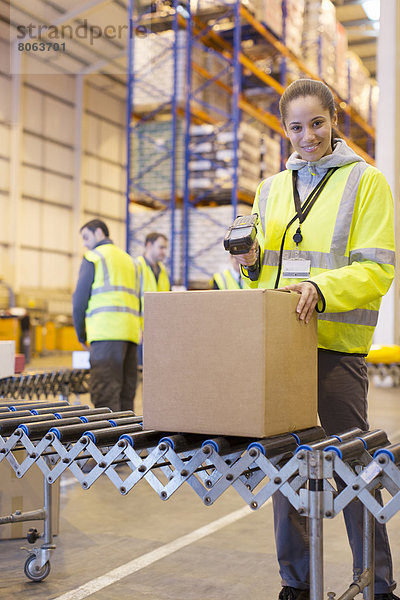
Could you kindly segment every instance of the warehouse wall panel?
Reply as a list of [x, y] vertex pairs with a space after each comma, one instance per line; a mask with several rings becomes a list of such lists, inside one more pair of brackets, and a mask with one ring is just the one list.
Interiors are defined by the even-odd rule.
[[44, 97], [44, 134], [63, 142], [70, 144], [74, 144], [74, 111], [72, 107], [65, 105], [65, 104], [50, 97]]
[[[38, 75], [40, 74], [31, 75], [27, 75], [25, 79], [27, 85], [33, 87], [44, 94], [52, 96], [61, 100], [65, 103], [73, 104], [75, 99], [75, 77], [72, 75], [55, 73], [50, 64], [48, 66], [48, 74]], [[26, 68], [24, 72], [29, 72]]]
[[121, 190], [120, 170], [119, 166], [107, 163], [103, 163], [100, 170], [100, 184], [117, 191]]
[[[9, 160], [0, 157], [0, 190], [8, 193], [10, 184], [10, 165]], [[2, 212], [0, 221], [5, 221], [5, 216]], [[2, 239], [0, 236], [0, 242]]]
[[[72, 215], [71, 211], [66, 208], [48, 205], [43, 207], [41, 219], [42, 220], [43, 232], [42, 247], [54, 250], [63, 251], [67, 253], [71, 251], [72, 228], [71, 215]], [[65, 287], [65, 281], [62, 287]]]
[[0, 72], [5, 73], [9, 73], [10, 59], [9, 41], [7, 36], [8, 30], [7, 32], [5, 38], [0, 37]]
[[100, 90], [95, 84], [104, 85], [103, 79], [97, 76], [91, 76], [86, 79], [84, 98], [84, 114], [82, 147], [83, 151], [82, 164], [82, 176], [83, 182], [81, 203], [84, 214], [84, 221], [97, 217], [106, 221], [112, 233], [113, 240], [125, 249], [126, 229], [126, 199], [125, 195], [126, 185], [126, 176], [124, 160], [125, 155], [126, 137], [125, 120], [126, 116], [125, 99], [113, 96], [112, 91]]
[[[1, 216], [0, 223], [0, 245], [10, 243], [10, 231], [8, 226], [9, 216], [9, 201], [7, 195], [0, 194], [0, 212]], [[0, 264], [0, 277], [2, 272], [1, 263]], [[0, 169], [2, 164], [2, 161], [0, 161]], [[0, 175], [1, 177], [1, 170]]]
[[98, 182], [100, 177], [100, 173], [101, 165], [99, 160], [95, 157], [89, 156], [85, 156], [84, 160], [83, 175], [85, 181], [92, 182]]
[[[75, 231], [78, 221], [85, 221], [96, 217], [103, 218], [110, 226], [114, 241], [125, 247], [125, 170], [123, 161], [125, 154], [125, 97], [113, 94], [113, 82], [103, 76], [85, 76], [82, 103], [77, 109], [82, 112], [77, 116], [75, 104], [79, 98], [76, 75], [55, 75], [50, 64], [42, 64], [43, 74], [26, 74], [32, 66], [38, 73], [38, 62], [31, 58], [20, 78], [20, 104], [21, 108], [19, 125], [20, 137], [20, 150], [14, 158], [18, 169], [17, 185], [10, 190], [10, 168], [12, 107], [17, 98], [12, 95], [17, 89], [9, 75], [8, 40], [0, 39], [0, 208], [2, 216], [0, 223], [0, 274], [16, 287], [17, 292], [29, 289], [41, 294], [45, 291], [65, 290], [66, 303], [70, 305], [70, 295], [76, 285], [77, 267], [84, 250]], [[15, 211], [10, 211], [10, 193], [15, 202]], [[13, 227], [12, 218], [19, 214], [17, 228]], [[111, 88], [99, 90], [96, 85], [106, 85]], [[13, 265], [12, 260], [16, 255], [19, 265]], [[82, 131], [77, 127], [81, 116]]]
[[[10, 143], [10, 128], [7, 122], [3, 123], [0, 123], [0, 154], [3, 156], [9, 156]], [[1, 85], [0, 88], [1, 90]]]
[[115, 161], [121, 160], [121, 128], [104, 121], [100, 121], [100, 142], [98, 151], [99, 155], [107, 159]]
[[44, 149], [44, 157], [45, 163], [50, 169], [71, 175], [74, 173], [74, 157], [73, 150], [51, 142], [45, 142]]
[[41, 198], [43, 193], [43, 174], [41, 170], [28, 166], [21, 166], [22, 184], [22, 194], [39, 198]]
[[43, 140], [36, 136], [29, 133], [24, 133], [23, 138], [23, 160], [28, 163], [41, 166], [43, 163]]
[[[11, 78], [10, 78], [3, 74], [0, 78], [0, 120], [8, 124], [11, 120]], [[0, 44], [0, 56], [2, 51], [2, 47]], [[0, 75], [2, 72], [0, 66]]]
[[71, 276], [71, 262], [70, 257], [58, 254], [55, 254], [48, 252], [42, 254], [41, 262], [42, 270], [42, 283], [41, 287], [46, 288], [56, 288], [61, 289], [65, 288], [65, 282], [70, 280]]
[[24, 217], [21, 221], [20, 226], [21, 235], [23, 244], [31, 247], [40, 248], [42, 239], [42, 223], [41, 219], [42, 215], [42, 206], [40, 202], [34, 200], [24, 199], [22, 203], [23, 213]]
[[19, 267], [21, 271], [21, 284], [22, 288], [31, 288], [36, 289], [41, 287], [41, 266], [40, 262], [41, 252], [36, 250], [22, 248], [20, 254], [20, 263]]
[[23, 92], [24, 100], [22, 109], [23, 113], [22, 118], [24, 127], [29, 130], [38, 133], [42, 133], [43, 129], [43, 96], [39, 91], [25, 87]]
[[0, 243], [0, 277], [7, 282], [11, 280], [13, 266], [10, 260], [9, 248]]
[[124, 196], [119, 193], [108, 190], [99, 190], [99, 210], [102, 214], [107, 215], [116, 219], [125, 220], [125, 200]]
[[93, 86], [89, 83], [87, 87], [86, 104], [87, 109], [106, 119], [110, 119], [110, 118], [118, 123], [123, 123], [125, 120], [125, 113], [124, 102], [117, 99]]
[[98, 128], [98, 118], [86, 113], [83, 125], [83, 139], [86, 152], [87, 151], [90, 153], [97, 154], [99, 141]]
[[125, 250], [126, 228], [125, 222], [117, 221], [110, 218], [108, 221], [110, 232], [111, 239], [119, 246]]
[[73, 197], [73, 181], [50, 173], [43, 173], [43, 199], [59, 204], [67, 205], [71, 206], [71, 202]]

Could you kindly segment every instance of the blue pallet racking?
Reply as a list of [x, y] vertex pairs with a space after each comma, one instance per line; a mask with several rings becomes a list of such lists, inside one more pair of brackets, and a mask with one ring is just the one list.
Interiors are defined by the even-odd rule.
[[[167, 10], [162, 2], [150, 4], [148, 9], [141, 12], [135, 7], [135, 0], [130, 0], [130, 20], [132, 31], [129, 54], [128, 101], [128, 171], [127, 202], [136, 201], [162, 209], [136, 228], [134, 214], [127, 209], [128, 229], [127, 242], [129, 251], [135, 252], [139, 242], [143, 242], [143, 230], [151, 223], [156, 227], [158, 219], [169, 212], [170, 221], [169, 235], [171, 247], [170, 270], [172, 283], [190, 287], [198, 274], [203, 278], [211, 275], [210, 266], [204, 267], [202, 263], [206, 254], [221, 243], [228, 223], [220, 221], [204, 208], [206, 203], [228, 204], [231, 209], [229, 221], [236, 216], [239, 202], [251, 203], [252, 195], [241, 190], [239, 184], [239, 127], [242, 122], [257, 124], [281, 135], [281, 166], [289, 149], [278, 119], [277, 104], [279, 96], [289, 81], [288, 64], [295, 65], [303, 75], [317, 79], [321, 78], [310, 71], [295, 54], [285, 46], [286, 0], [282, 2], [283, 18], [283, 33], [281, 39], [269, 30], [266, 23], [260, 23], [239, 0], [219, 0], [212, 10], [197, 11], [194, 2], [171, 1]], [[152, 100], [149, 64], [144, 71], [136, 68], [135, 53], [146, 32], [153, 36], [168, 30], [172, 33], [160, 52], [160, 61], [170, 56], [173, 64], [173, 85], [163, 102], [138, 113], [135, 101], [135, 89], [145, 88]], [[214, 158], [197, 152], [193, 145], [193, 128], [201, 125], [211, 126], [211, 130], [203, 136], [202, 141], [214, 141], [221, 132], [230, 131], [232, 136], [232, 159], [229, 167], [233, 169], [229, 192], [220, 193], [224, 183], [219, 180], [212, 193], [207, 189], [193, 188], [191, 168], [193, 159], [208, 158], [211, 170], [215, 171], [219, 165]], [[352, 144], [370, 163], [373, 150], [374, 132], [372, 126], [364, 121], [347, 100], [335, 94], [337, 103], [342, 110], [340, 124], [346, 138], [355, 138], [363, 147]], [[164, 127], [170, 127], [170, 143], [165, 144], [165, 153], [153, 161], [146, 162], [146, 156], [136, 161], [143, 166], [132, 168], [132, 152], [134, 146], [138, 154], [138, 139], [150, 144], [157, 128], [151, 130], [151, 122], [159, 123], [158, 118], [170, 114], [169, 121], [164, 121]], [[280, 57], [279, 72], [270, 74], [263, 71], [246, 54], [244, 42], [249, 39], [267, 45], [271, 53]], [[191, 250], [192, 222], [195, 215], [199, 215], [219, 232], [213, 241], [206, 240], [202, 249]], [[170, 172], [168, 191], [161, 196], [154, 190], [159, 164], [168, 160]], [[246, 91], [255, 85], [262, 86], [272, 100], [270, 110], [258, 105]], [[219, 58], [220, 68], [217, 72], [211, 72], [195, 62], [200, 53]], [[229, 98], [227, 108], [205, 98], [207, 90], [213, 88]], [[183, 162], [183, 172], [177, 181], [177, 170]], [[182, 163], [180, 153], [182, 143], [184, 148]], [[193, 73], [201, 75], [194, 81]], [[177, 208], [182, 218], [177, 219]]]

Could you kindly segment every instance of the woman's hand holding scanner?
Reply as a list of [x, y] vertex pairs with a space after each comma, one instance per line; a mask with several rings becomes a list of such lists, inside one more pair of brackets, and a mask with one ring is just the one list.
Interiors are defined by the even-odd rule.
[[309, 323], [315, 308], [320, 298], [319, 294], [316, 288], [312, 283], [306, 281], [285, 286], [278, 289], [286, 291], [294, 291], [301, 295], [296, 310], [299, 316], [299, 319], [305, 321], [305, 323]]
[[255, 265], [258, 259], [259, 247], [259, 243], [256, 237], [249, 251], [245, 254], [240, 254], [236, 255], [237, 262], [246, 268]]

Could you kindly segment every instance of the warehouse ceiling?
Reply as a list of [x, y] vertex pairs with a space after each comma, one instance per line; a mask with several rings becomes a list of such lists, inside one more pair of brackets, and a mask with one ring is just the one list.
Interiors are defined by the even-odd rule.
[[[368, 70], [372, 77], [376, 77], [376, 64], [377, 38], [379, 31], [379, 21], [374, 21], [368, 18], [365, 0], [332, 0], [336, 7], [336, 12], [337, 18], [346, 29], [348, 37], [349, 49], [359, 55], [364, 65]], [[379, 0], [369, 0], [369, 7], [374, 8], [379, 7]]]
[[[3, 38], [9, 37], [15, 41], [14, 55], [21, 61], [20, 72], [35, 74], [45, 74], [49, 72], [79, 74], [104, 73], [104, 87], [113, 87], [113, 91], [122, 97], [126, 95], [128, 8], [128, 0], [28, 0], [0, 0], [1, 34]], [[24, 54], [29, 55], [29, 64], [24, 64], [25, 58], [18, 55], [18, 45], [22, 43], [32, 43], [32, 49]], [[43, 45], [34, 51], [33, 42], [44, 42], [44, 50]]]
[[[122, 98], [125, 94], [127, 62], [126, 56], [128, 0], [28, 0], [0, 0], [0, 33], [3, 38], [11, 37], [17, 43], [36, 42], [40, 27], [41, 41], [46, 42], [46, 50], [33, 52], [29, 52], [29, 66], [25, 72], [47, 73], [50, 67], [60, 73], [86, 74], [95, 73], [104, 73], [104, 86], [115, 86], [115, 90]], [[377, 24], [368, 19], [362, 0], [333, 0], [337, 10], [337, 18], [347, 30], [349, 42], [349, 48], [359, 55], [372, 76], [376, 76], [376, 58]], [[65, 50], [56, 51], [48, 45], [65, 41]], [[16, 59], [21, 59], [16, 49], [15, 53]], [[20, 68], [23, 73], [24, 66], [22, 62]]]

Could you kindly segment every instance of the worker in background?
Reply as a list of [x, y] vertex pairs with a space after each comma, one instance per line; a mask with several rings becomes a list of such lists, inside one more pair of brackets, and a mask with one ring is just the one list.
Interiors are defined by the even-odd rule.
[[219, 290], [227, 289], [231, 290], [243, 288], [243, 281], [241, 276], [240, 265], [236, 255], [230, 255], [231, 261], [231, 267], [213, 275], [213, 279], [211, 280], [210, 285], [212, 289], [221, 289]]
[[95, 407], [109, 406], [113, 411], [124, 410], [132, 410], [136, 387], [137, 373], [137, 347], [140, 332], [139, 313], [139, 282], [135, 265], [131, 257], [111, 241], [107, 225], [99, 219], [95, 219], [83, 225], [80, 231], [84, 246], [88, 249], [81, 263], [77, 285], [73, 297], [73, 318], [77, 336], [84, 348], [90, 350], [90, 363], [91, 367], [90, 386], [91, 399]]
[[[395, 257], [393, 203], [389, 185], [381, 172], [369, 165], [348, 146], [336, 133], [337, 114], [332, 93], [326, 85], [319, 81], [300, 79], [288, 86], [280, 99], [280, 111], [284, 130], [294, 149], [286, 164], [286, 170], [260, 183], [252, 210], [261, 217], [257, 237], [249, 253], [239, 257], [247, 285], [252, 288], [282, 288], [300, 294], [297, 310], [299, 319], [308, 324], [314, 311], [318, 313], [318, 407], [321, 424], [329, 436], [356, 426], [368, 431], [367, 402], [368, 379], [365, 357], [370, 347], [382, 297], [388, 290], [394, 276], [394, 261]], [[278, 493], [273, 495], [276, 545], [283, 587], [279, 595], [280, 600], [309, 600], [309, 547], [306, 518], [300, 516], [284, 496]], [[376, 524], [375, 600], [400, 600], [393, 592], [396, 586], [392, 571], [392, 561], [386, 529], [382, 524]], [[362, 535], [363, 505], [357, 499], [343, 511], [353, 558], [353, 568], [362, 571]]]
[[[136, 258], [136, 265], [138, 273], [140, 285], [140, 299], [141, 329], [143, 330], [144, 292], [170, 291], [171, 287], [169, 277], [166, 268], [163, 264], [167, 256], [168, 240], [164, 234], [157, 232], [152, 232], [147, 235], [145, 239], [145, 246], [143, 255]], [[143, 362], [143, 348], [141, 342], [138, 349], [138, 363], [140, 367]]]
[[166, 269], [163, 263], [166, 258], [168, 246], [168, 239], [163, 233], [152, 232], [147, 235], [145, 239], [145, 247], [143, 255], [136, 259], [140, 280], [141, 300], [143, 303], [143, 294], [147, 291], [170, 291], [170, 280]]

